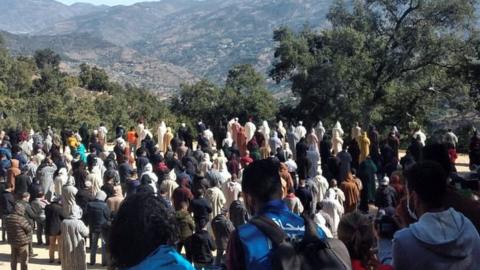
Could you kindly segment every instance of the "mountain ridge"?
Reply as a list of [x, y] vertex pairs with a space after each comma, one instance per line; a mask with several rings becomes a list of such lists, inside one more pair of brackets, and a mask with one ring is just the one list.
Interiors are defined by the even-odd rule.
[[[18, 53], [31, 53], [32, 44], [52, 46], [63, 55], [78, 62], [84, 61], [98, 65], [109, 70], [114, 77], [125, 77], [127, 81], [129, 76], [122, 76], [115, 66], [124, 72], [135, 73], [135, 69], [123, 64], [122, 52], [129, 53], [139, 69], [143, 60], [151, 66], [151, 62], [168, 65], [171, 71], [183, 70], [181, 76], [148, 68], [147, 78], [151, 78], [147, 85], [155, 91], [170, 91], [178, 88], [179, 84], [205, 77], [216, 82], [222, 82], [231, 66], [238, 64], [252, 64], [260, 71], [266, 73], [271, 66], [274, 44], [272, 39], [273, 31], [281, 26], [288, 26], [298, 30], [306, 23], [318, 29], [327, 25], [325, 16], [333, 0], [211, 0], [204, 1], [188, 0], [165, 0], [157, 2], [143, 2], [128, 6], [101, 7], [97, 9], [89, 5], [76, 11], [62, 12], [62, 17], [44, 21], [38, 27], [34, 27], [27, 35], [8, 35], [9, 48]], [[167, 87], [159, 87], [154, 84], [156, 79], [171, 82]], [[55, 0], [41, 0], [47, 3], [43, 10], [54, 6]], [[34, 0], [6, 0], [10, 2], [37, 2]], [[9, 31], [9, 27], [3, 27], [0, 19], [0, 29]], [[101, 48], [92, 49], [97, 42]], [[132, 81], [143, 83], [140, 78]], [[79, 41], [86, 38], [87, 43]], [[10, 29], [20, 28], [13, 25]], [[24, 5], [20, 5], [27, 14]], [[0, 8], [0, 18], [3, 14]], [[64, 44], [70, 46], [58, 46]]]

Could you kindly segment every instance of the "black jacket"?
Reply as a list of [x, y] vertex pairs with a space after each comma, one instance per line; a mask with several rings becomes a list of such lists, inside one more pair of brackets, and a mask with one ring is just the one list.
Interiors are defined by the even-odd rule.
[[120, 164], [119, 163], [118, 171], [120, 179], [120, 182], [124, 185], [131, 176], [131, 172], [133, 171], [133, 169], [128, 162], [128, 161]]
[[12, 213], [13, 213], [14, 208], [15, 204], [15, 199], [12, 193], [11, 192], [3, 191], [0, 195], [0, 216], [8, 215]]
[[34, 224], [35, 218], [36, 216], [32, 209], [30, 204], [27, 202], [23, 200], [19, 200], [16, 202], [22, 204], [25, 208], [25, 217], [29, 222], [32, 226]]
[[85, 219], [90, 227], [90, 231], [100, 233], [102, 230], [102, 226], [108, 222], [110, 218], [111, 214], [106, 202], [98, 200], [95, 200], [88, 203], [86, 208]]
[[23, 173], [15, 177], [15, 193], [19, 195], [21, 195], [26, 192], [28, 192], [30, 187], [32, 184], [31, 178], [27, 175], [24, 173]]
[[306, 187], [298, 187], [296, 191], [295, 190], [295, 195], [299, 198], [301, 202], [304, 207], [304, 211], [307, 213], [311, 214], [313, 209], [312, 208], [312, 204], [313, 196], [311, 191]]
[[377, 190], [375, 196], [375, 205], [379, 208], [396, 207], [396, 199], [397, 195], [395, 189], [391, 186], [380, 186]]
[[231, 221], [223, 214], [219, 214], [212, 220], [211, 224], [212, 228], [215, 238], [215, 242], [218, 249], [222, 250], [226, 250], [230, 234], [235, 229]]
[[79, 190], [75, 196], [76, 202], [83, 211], [85, 215], [86, 208], [88, 203], [94, 200], [94, 198], [90, 191], [83, 189]]
[[62, 206], [59, 204], [55, 202], [53, 202], [45, 207], [45, 213], [46, 217], [45, 224], [46, 235], [51, 236], [55, 236], [60, 235], [61, 231], [60, 231], [62, 220], [64, 219]]
[[141, 157], [137, 157], [136, 166], [138, 174], [139, 175], [141, 175], [144, 171], [145, 166], [149, 163], [149, 159], [148, 158], [144, 156], [139, 156]]
[[197, 232], [190, 238], [191, 248], [191, 254], [193, 263], [208, 264], [213, 263], [213, 258], [212, 251], [216, 250], [216, 246], [209, 233], [205, 229]]
[[235, 227], [237, 227], [241, 225], [246, 224], [248, 220], [248, 213], [244, 203], [238, 200], [236, 200], [231, 203], [229, 210], [230, 219]]
[[189, 211], [193, 213], [194, 219], [196, 223], [197, 224], [198, 224], [202, 221], [206, 223], [208, 222], [209, 216], [209, 215], [212, 211], [212, 209], [205, 198], [196, 198], [191, 201], [189, 208]]

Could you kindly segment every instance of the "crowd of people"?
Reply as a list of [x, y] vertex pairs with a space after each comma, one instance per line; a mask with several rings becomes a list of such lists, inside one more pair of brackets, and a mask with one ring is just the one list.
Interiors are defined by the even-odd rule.
[[[456, 148], [459, 140], [450, 129], [440, 141], [428, 143], [426, 134], [419, 128], [401, 135], [395, 126], [384, 139], [373, 125], [364, 131], [357, 123], [352, 126], [350, 134], [346, 134], [338, 121], [329, 133], [321, 122], [308, 129], [300, 122], [285, 128], [281, 120], [272, 127], [266, 120], [257, 128], [252, 119], [243, 124], [233, 118], [220, 132], [214, 133], [201, 120], [193, 131], [183, 122], [176, 131], [162, 122], [153, 133], [142, 121], [128, 130], [119, 125], [112, 136], [103, 124], [91, 131], [85, 124], [77, 130], [55, 131], [49, 127], [40, 132], [18, 130], [0, 131], [0, 213], [2, 220], [2, 239], [11, 245], [11, 270], [28, 269], [28, 260], [35, 256], [32, 241], [35, 232], [38, 245], [48, 245], [50, 264], [60, 264], [64, 270], [81, 270], [97, 263], [96, 255], [100, 247], [101, 264], [109, 269], [239, 269], [271, 269], [278, 264], [272, 257], [277, 247], [276, 242], [257, 223], [262, 220], [286, 234], [284, 241], [295, 243], [302, 242], [311, 221], [315, 226], [314, 234], [322, 241], [338, 239], [349, 253], [348, 269], [361, 270], [382, 269], [476, 269], [480, 263], [480, 204], [478, 200], [478, 182], [464, 178], [455, 171]], [[480, 137], [475, 132], [470, 145], [470, 167], [475, 171], [480, 163]], [[401, 139], [411, 141], [404, 156], [399, 150]]]

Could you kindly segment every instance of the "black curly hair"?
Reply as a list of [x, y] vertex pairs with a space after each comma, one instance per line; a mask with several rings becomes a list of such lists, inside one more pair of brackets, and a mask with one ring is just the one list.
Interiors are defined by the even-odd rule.
[[112, 262], [115, 267], [122, 268], [132, 267], [138, 264], [154, 251], [161, 245], [175, 245], [178, 240], [179, 233], [177, 223], [173, 212], [168, 210], [162, 200], [150, 193], [137, 193], [124, 200], [113, 222], [108, 239], [108, 245], [112, 258]]

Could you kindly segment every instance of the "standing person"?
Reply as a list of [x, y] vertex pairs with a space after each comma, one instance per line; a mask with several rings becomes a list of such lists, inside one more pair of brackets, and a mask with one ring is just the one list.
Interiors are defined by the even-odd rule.
[[21, 204], [16, 204], [12, 214], [9, 214], [5, 219], [6, 226], [7, 230], [8, 241], [11, 247], [11, 270], [17, 270], [17, 263], [20, 263], [21, 267], [21, 270], [28, 270], [29, 249], [32, 239], [32, 227], [29, 222], [25, 217], [25, 207]]
[[21, 170], [21, 174], [15, 177], [15, 194], [18, 196], [24, 193], [29, 191], [32, 184], [32, 180], [30, 176], [28, 174], [28, 170], [27, 166], [24, 166]]
[[181, 202], [179, 208], [175, 213], [175, 217], [179, 227], [179, 241], [177, 244], [177, 251], [180, 253], [185, 246], [186, 255], [187, 259], [191, 257], [190, 253], [191, 251], [190, 244], [187, 240], [192, 236], [195, 230], [195, 224], [190, 213], [188, 211], [188, 202]]
[[[164, 136], [167, 131], [167, 129], [166, 125], [164, 121], [161, 121], [157, 129], [157, 143], [161, 150], [163, 149], [163, 142]], [[163, 152], [164, 154], [166, 153], [164, 152]]]
[[82, 123], [81, 127], [79, 129], [79, 134], [82, 139], [81, 143], [84, 145], [84, 148], [88, 149], [89, 146], [88, 143], [90, 140], [89, 132], [88, 127], [86, 123]]
[[237, 176], [236, 174], [232, 174], [232, 176], [229, 180], [224, 183], [222, 188], [224, 195], [226, 199], [225, 207], [228, 209], [233, 201], [237, 198], [239, 193], [242, 191], [241, 188], [241, 184], [237, 182]]
[[297, 156], [296, 149], [296, 147], [295, 147], [300, 140], [300, 139], [295, 131], [295, 127], [292, 125], [287, 132], [287, 138], [288, 144], [292, 147], [292, 151], [294, 156]]
[[104, 123], [101, 123], [98, 129], [96, 130], [98, 131], [97, 135], [98, 141], [102, 148], [104, 148], [107, 143], [107, 136], [108, 132], [107, 128], [106, 128]]
[[221, 213], [214, 218], [211, 223], [212, 228], [215, 240], [216, 248], [217, 248], [217, 252], [215, 260], [215, 265], [220, 266], [224, 263], [224, 253], [227, 248], [227, 246], [230, 234], [234, 231], [235, 227], [229, 219], [228, 216], [228, 209], [223, 208]]
[[36, 172], [36, 180], [38, 180], [41, 185], [47, 199], [50, 200], [53, 196], [53, 191], [54, 175], [57, 169], [57, 166], [55, 165], [50, 157], [46, 157], [42, 162]]
[[211, 183], [211, 187], [207, 190], [206, 195], [206, 197], [212, 209], [212, 213], [210, 215], [210, 219], [214, 218], [216, 216], [221, 213], [221, 210], [224, 206], [226, 202], [226, 199], [223, 193], [218, 186], [220, 181], [218, 180], [221, 178], [220, 174], [216, 171], [213, 170], [207, 173], [207, 178]]
[[458, 143], [458, 137], [454, 134], [452, 129], [448, 129], [446, 134], [445, 135], [443, 139], [446, 144], [454, 145], [453, 146], [455, 149]]
[[[282, 190], [279, 172], [279, 164], [271, 159], [255, 161], [244, 170], [242, 182], [242, 189], [245, 195], [245, 199], [246, 205], [252, 215], [260, 215], [272, 220], [289, 235], [292, 240], [296, 240], [303, 238], [305, 227], [304, 219], [294, 214], [290, 211], [282, 200]], [[250, 222], [239, 227], [231, 234], [227, 254], [227, 270], [246, 269], [265, 270], [271, 268], [271, 263], [270, 256], [272, 253], [272, 246], [269, 238], [258, 229], [254, 224]], [[325, 234], [319, 228], [317, 231], [321, 239], [325, 238]]]
[[2, 241], [6, 241], [5, 240], [6, 231], [5, 220], [8, 215], [13, 213], [15, 206], [15, 199], [13, 193], [9, 190], [11, 189], [4, 188], [3, 189], [0, 194], [0, 213], [2, 220]]
[[72, 186], [66, 186], [62, 192], [63, 202], [63, 207], [65, 218], [62, 222], [60, 229], [61, 232], [60, 249], [61, 270], [87, 270], [85, 240], [89, 235], [89, 230], [85, 225], [81, 219], [82, 215], [82, 211], [75, 201], [75, 196], [77, 192], [76, 188]]
[[360, 127], [358, 122], [356, 122], [352, 128], [351, 131], [351, 139], [354, 140], [358, 140], [358, 138], [361, 134], [362, 130], [361, 127]]
[[395, 233], [393, 243], [393, 265], [395, 269], [400, 270], [434, 269], [438, 270], [451, 269], [460, 269], [464, 270], [477, 269], [480, 264], [480, 237], [471, 221], [462, 214], [451, 208], [447, 209], [442, 205], [447, 193], [447, 174], [438, 163], [428, 161], [415, 164], [406, 172], [407, 184], [407, 208], [410, 216], [418, 221], [406, 228]]
[[479, 165], [480, 167], [480, 136], [477, 130], [475, 130], [472, 137], [471, 136], [469, 147], [469, 164], [470, 170], [476, 170]]
[[164, 134], [163, 141], [163, 145], [161, 147], [161, 151], [166, 154], [171, 144], [172, 139], [173, 141], [174, 136], [170, 127], [168, 127], [166, 133]]
[[371, 143], [366, 132], [362, 132], [362, 134], [358, 137], [358, 141], [360, 152], [359, 162], [360, 164], [367, 159], [367, 158], [370, 154], [370, 145]]
[[417, 137], [413, 137], [411, 143], [407, 149], [408, 150], [406, 151], [412, 155], [415, 162], [418, 162], [422, 160], [422, 152], [424, 145], [422, 144], [420, 135], [417, 135]]
[[112, 265], [115, 269], [132, 270], [162, 269], [173, 270], [194, 270], [191, 264], [182, 257], [175, 249], [175, 244], [178, 239], [178, 226], [174, 214], [164, 203], [162, 199], [151, 193], [144, 192], [135, 194], [127, 197], [118, 212], [117, 218], [113, 220], [107, 245], [112, 258]]
[[200, 188], [198, 189], [197, 189], [195, 193], [195, 197], [191, 202], [189, 206], [189, 212], [193, 213], [193, 217], [195, 222], [195, 225], [198, 229], [203, 224], [207, 224], [209, 220], [209, 216], [212, 211], [212, 208], [204, 197], [204, 190]]
[[369, 209], [368, 204], [374, 201], [375, 193], [375, 180], [376, 176], [375, 175], [377, 172], [377, 168], [373, 161], [368, 156], [367, 159], [361, 163], [358, 172], [358, 177], [360, 178], [363, 187], [361, 191], [361, 199], [359, 209], [365, 213], [368, 213]]
[[337, 229], [341, 218], [344, 212], [344, 208], [342, 204], [341, 205], [336, 197], [336, 193], [334, 192], [327, 192], [327, 194], [325, 198], [321, 203], [322, 207], [322, 211], [326, 213], [330, 216], [332, 220], [331, 227], [331, 232], [333, 236], [333, 237], [337, 237]]
[[[55, 259], [55, 251], [60, 253], [59, 248], [60, 236], [60, 229], [63, 218], [64, 218], [62, 205], [60, 203], [60, 198], [57, 198], [50, 204], [45, 207], [45, 229], [46, 235], [49, 239], [49, 262], [53, 263]], [[60, 262], [60, 255], [59, 253], [59, 264]]]
[[196, 268], [201, 269], [211, 267], [214, 262], [213, 256], [212, 252], [216, 250], [216, 245], [210, 234], [207, 230], [207, 223], [200, 223], [195, 232], [190, 239], [191, 247], [191, 258], [193, 263]]
[[124, 198], [121, 186], [119, 185], [115, 185], [113, 191], [113, 196], [107, 199], [106, 203], [111, 212], [113, 218], [114, 217], [115, 217], [117, 213]]
[[[35, 215], [30, 204], [29, 205], [30, 197], [30, 193], [26, 192], [25, 193], [24, 192], [16, 203], [18, 204], [22, 204], [24, 206], [25, 210], [25, 217], [30, 224], [33, 229], [35, 222]], [[38, 255], [33, 253], [33, 249], [32, 242], [30, 242], [29, 245], [29, 254], [30, 258], [34, 257]]]
[[346, 180], [351, 170], [351, 164], [353, 160], [352, 157], [347, 150], [347, 148], [343, 148], [341, 152], [337, 154], [337, 158], [338, 158], [340, 162], [339, 167], [339, 174], [338, 179], [339, 183], [341, 183]]
[[311, 214], [313, 213], [313, 204], [312, 206], [313, 196], [311, 190], [307, 188], [305, 179], [300, 179], [299, 185], [295, 192], [296, 197], [298, 197], [302, 204], [304, 209], [304, 212], [310, 215]]
[[346, 246], [349, 252], [351, 258], [352, 270], [393, 270], [393, 267], [389, 265], [384, 265], [379, 262], [374, 254], [373, 249], [375, 247], [377, 240], [376, 234], [372, 223], [368, 217], [358, 212], [353, 212], [343, 217], [340, 222], [338, 228], [338, 237]]
[[237, 227], [247, 223], [248, 219], [248, 214], [244, 201], [243, 194], [241, 191], [238, 195], [237, 199], [232, 202], [229, 209], [229, 217], [235, 227], [237, 228]]
[[387, 140], [387, 144], [390, 146], [394, 153], [395, 158], [398, 160], [399, 158], [399, 153], [400, 141], [396, 134], [394, 132], [390, 132], [388, 137]]
[[360, 201], [360, 190], [351, 173], [349, 173], [346, 180], [340, 184], [340, 188], [343, 192], [345, 196], [345, 204], [344, 202], [345, 213], [349, 213], [355, 211]]
[[121, 138], [123, 138], [125, 134], [125, 129], [122, 125], [118, 125], [116, 128], [116, 137], [115, 137], [116, 139]]
[[295, 196], [295, 192], [294, 192], [293, 188], [290, 188], [287, 195], [283, 200], [286, 204], [289, 209], [294, 213], [298, 215], [300, 215], [303, 213], [304, 209], [303, 205], [299, 198]]
[[426, 140], [427, 139], [426, 134], [422, 131], [420, 127], [417, 127], [412, 137], [414, 138], [418, 138], [419, 141], [423, 148], [425, 146]]
[[136, 151], [137, 139], [137, 135], [134, 127], [130, 127], [129, 131], [127, 133], [127, 137], [128, 145], [130, 152], [130, 153], [134, 153]]
[[371, 125], [370, 125], [368, 133], [368, 137], [369, 137], [371, 143], [370, 146], [370, 153], [369, 153], [372, 160], [377, 166], [378, 168], [381, 164], [380, 163], [380, 136], [375, 126]]
[[[46, 232], [45, 227], [45, 222], [46, 218], [45, 211], [46, 206], [50, 203], [45, 199], [43, 191], [40, 191], [37, 195], [35, 199], [31, 202], [31, 207], [33, 212], [35, 216], [35, 220], [37, 228], [37, 237], [38, 245], [42, 245], [43, 244], [42, 235], [45, 231]], [[50, 240], [46, 239], [46, 243], [50, 242], [48, 241]], [[46, 233], [45, 234], [47, 238], [48, 237]]]
[[344, 134], [344, 132], [341, 126], [340, 122], [337, 121], [333, 129], [332, 130], [332, 147], [333, 155], [336, 156], [342, 149], [343, 144], [344, 142], [342, 138]]
[[15, 178], [21, 174], [21, 172], [19, 168], [19, 161], [15, 159], [12, 159], [11, 162], [11, 166], [7, 171], [7, 188], [10, 188], [12, 192], [15, 192]]
[[107, 196], [104, 191], [98, 191], [95, 197], [95, 200], [88, 203], [86, 208], [85, 219], [87, 222], [90, 229], [90, 243], [91, 247], [90, 260], [90, 265], [95, 265], [96, 261], [96, 254], [98, 245], [98, 241], [100, 238], [102, 245], [102, 267], [107, 265], [105, 244], [105, 240], [102, 236], [102, 227], [107, 224], [110, 219], [111, 212], [107, 205], [105, 201]]
[[189, 177], [184, 176], [179, 180], [180, 186], [176, 188], [173, 192], [172, 197], [174, 208], [176, 210], [180, 210], [181, 208], [181, 204], [185, 202], [188, 206], [193, 198], [193, 195], [190, 189], [190, 182], [188, 178]]
[[380, 184], [378, 190], [376, 191], [375, 198], [375, 206], [376, 206], [380, 209], [388, 208], [391, 207], [395, 208], [397, 203], [397, 195], [395, 189], [391, 186], [389, 184], [389, 179], [388, 177], [384, 177], [379, 183]]

